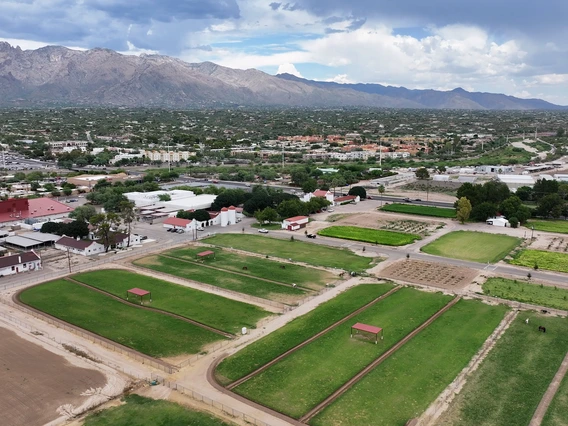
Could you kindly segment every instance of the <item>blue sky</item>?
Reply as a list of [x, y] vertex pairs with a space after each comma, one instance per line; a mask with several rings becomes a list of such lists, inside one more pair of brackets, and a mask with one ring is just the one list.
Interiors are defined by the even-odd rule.
[[332, 81], [377, 83], [414, 88], [429, 88], [445, 90], [462, 87], [467, 90], [505, 93], [513, 96], [542, 98], [555, 103], [568, 105], [568, 25], [563, 24], [568, 16], [568, 0], [477, 0], [471, 3], [460, 0], [298, 0], [294, 1], [248, 0], [0, 0], [0, 39], [27, 49], [53, 44], [82, 49], [105, 47], [129, 54], [154, 53], [174, 56], [190, 62], [210, 61], [234, 68], [257, 68], [269, 73], [288, 72], [311, 79]]

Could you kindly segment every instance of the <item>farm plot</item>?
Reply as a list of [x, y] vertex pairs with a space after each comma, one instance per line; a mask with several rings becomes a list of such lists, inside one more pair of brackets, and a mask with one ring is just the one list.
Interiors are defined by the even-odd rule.
[[568, 410], [565, 408], [568, 407], [568, 375], [566, 375], [562, 381], [560, 386], [545, 415], [542, 422], [542, 426], [566, 426], [568, 423]]
[[413, 220], [397, 220], [395, 221], [388, 221], [380, 228], [384, 229], [399, 232], [422, 235], [428, 235], [436, 228], [443, 227], [444, 224], [439, 225], [431, 223]]
[[136, 265], [179, 277], [246, 294], [253, 296], [285, 303], [292, 303], [306, 297], [306, 291], [298, 287], [294, 289], [292, 286], [284, 285], [251, 277], [210, 268], [190, 262], [182, 262], [178, 259], [157, 255], [152, 255], [132, 262]]
[[521, 281], [502, 278], [489, 278], [483, 285], [483, 290], [485, 294], [496, 297], [515, 301], [564, 310], [568, 310], [568, 290], [560, 288]]
[[334, 323], [394, 288], [393, 284], [362, 284], [344, 292], [327, 302], [320, 305], [310, 312], [291, 321], [283, 327], [264, 337], [224, 360], [219, 364], [216, 370], [216, 378], [220, 383], [225, 384], [240, 379], [280, 355], [323, 330]]
[[[521, 312], [475, 372], [470, 377], [461, 391], [437, 424], [444, 425], [483, 426], [502, 425], [528, 425], [537, 406], [565, 356], [568, 345], [568, 322], [564, 319], [545, 316], [534, 313]], [[546, 326], [546, 333], [538, 332], [538, 326]], [[529, 325], [525, 324], [525, 318], [529, 318]]]
[[410, 214], [443, 218], [456, 218], [456, 211], [455, 209], [427, 206], [407, 204], [392, 203], [394, 204], [389, 204], [382, 207], [381, 210], [391, 212]]
[[522, 239], [500, 234], [492, 234], [480, 232], [464, 231], [455, 231], [444, 235], [431, 243], [421, 248], [423, 252], [434, 255], [471, 261], [485, 263], [496, 263], [502, 259], [516, 247], [520, 244]]
[[477, 271], [467, 268], [431, 262], [421, 261], [409, 259], [393, 263], [380, 272], [381, 277], [413, 283], [446, 289], [461, 289], [470, 284], [477, 275]]
[[317, 426], [324, 425], [374, 425], [381, 426], [404, 425], [407, 421], [420, 415], [454, 379], [468, 363], [502, 319], [506, 309], [502, 307], [489, 306], [476, 301], [461, 300], [399, 350], [361, 380], [313, 419], [310, 423]]
[[79, 274], [72, 277], [76, 280], [110, 293], [126, 300], [126, 291], [134, 287], [139, 287], [152, 293], [151, 307], [180, 315], [230, 333], [236, 333], [242, 326], [253, 327], [260, 319], [269, 313], [258, 307], [212, 294], [123, 270], [100, 270]]
[[153, 357], [170, 357], [187, 354], [194, 354], [202, 351], [205, 345], [223, 339], [222, 336], [182, 320], [159, 313], [145, 310], [119, 302], [106, 295], [65, 280], [57, 280], [26, 289], [19, 294], [20, 302], [74, 325]]
[[233, 248], [275, 257], [283, 258], [318, 266], [341, 269], [351, 271], [363, 271], [373, 266], [373, 259], [367, 257], [359, 256], [346, 249], [339, 249], [296, 240], [294, 241], [252, 235], [230, 234], [220, 234], [209, 238], [203, 241], [214, 245]]
[[534, 268], [535, 266], [540, 269], [562, 272], [568, 272], [568, 254], [538, 250], [526, 249], [520, 251], [511, 261], [512, 264]]
[[0, 347], [0, 379], [6, 391], [0, 396], [0, 409], [2, 413], [2, 424], [14, 426], [41, 426], [57, 419], [59, 415], [56, 410], [60, 405], [69, 404], [79, 406], [89, 398], [80, 395], [91, 388], [102, 387], [106, 384], [106, 377], [98, 371], [73, 366], [64, 358], [20, 337], [13, 331], [0, 327], [0, 339], [2, 343]]
[[223, 421], [208, 413], [193, 410], [172, 402], [161, 400], [156, 400], [140, 396], [135, 394], [131, 394], [122, 399], [125, 404], [96, 412], [88, 416], [85, 420], [84, 426], [115, 426], [119, 425], [138, 426], [153, 426], [157, 425], [178, 426], [198, 425], [201, 426], [230, 426], [230, 424]]
[[[448, 303], [451, 297], [435, 293], [426, 293], [410, 288], [405, 288], [370, 307], [346, 323], [340, 325], [266, 370], [233, 389], [238, 394], [295, 418], [300, 417], [328, 396], [335, 390]], [[384, 329], [384, 340], [377, 343], [350, 337], [351, 326], [358, 322], [379, 326]]]
[[568, 234], [568, 221], [540, 220], [529, 220], [525, 226], [530, 229], [534, 227], [534, 230], [540, 231], [557, 233]]
[[410, 244], [422, 238], [418, 235], [384, 230], [379, 230], [368, 228], [363, 228], [351, 226], [332, 226], [321, 230], [317, 233], [322, 236], [358, 241], [391, 246], [400, 246]]
[[[331, 273], [323, 270], [287, 263], [286, 264], [258, 256], [246, 255], [232, 252], [219, 248], [214, 248], [215, 256], [203, 260], [203, 264], [217, 268], [252, 276], [254, 277], [276, 281], [287, 284], [295, 283], [299, 286], [318, 290], [325, 286], [325, 284], [335, 281], [337, 277]], [[173, 250], [163, 253], [163, 255], [174, 257], [188, 261], [195, 262], [196, 254], [203, 251], [203, 247], [187, 248]]]

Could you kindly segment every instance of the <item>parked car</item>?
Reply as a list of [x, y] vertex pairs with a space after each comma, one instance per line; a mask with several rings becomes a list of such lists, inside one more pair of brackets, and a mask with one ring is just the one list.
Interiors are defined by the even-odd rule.
[[262, 228], [257, 231], [260, 233], [268, 233], [270, 232], [266, 229]]
[[141, 236], [140, 235], [140, 240], [143, 241], [149, 238], [145, 235]]
[[316, 234], [307, 234], [307, 238], [315, 239], [316, 238]]
[[420, 202], [422, 201], [422, 200], [418, 198], [416, 199], [414, 200]]
[[179, 234], [185, 233], [184, 232], [184, 230], [182, 229], [178, 229], [175, 231]]
[[412, 202], [410, 198], [404, 198], [403, 201], [406, 202]]
[[328, 208], [327, 211], [330, 212], [334, 212], [334, 209], [332, 208]]

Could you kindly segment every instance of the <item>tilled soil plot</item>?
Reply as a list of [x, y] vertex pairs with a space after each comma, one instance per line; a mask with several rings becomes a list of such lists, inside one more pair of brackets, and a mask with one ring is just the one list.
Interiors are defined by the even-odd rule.
[[468, 268], [460, 267], [438, 263], [415, 260], [402, 260], [388, 266], [379, 273], [381, 277], [429, 286], [452, 290], [464, 288], [474, 280], [478, 273], [477, 271]]
[[51, 352], [20, 337], [15, 333], [5, 328], [0, 327], [0, 380], [3, 390], [0, 397], [0, 411], [2, 415], [1, 424], [13, 426], [26, 426], [43, 425], [58, 418], [57, 408], [65, 404], [79, 405], [89, 397], [80, 395], [91, 388], [103, 387], [107, 380], [101, 372], [77, 367], [72, 365], [62, 357]]

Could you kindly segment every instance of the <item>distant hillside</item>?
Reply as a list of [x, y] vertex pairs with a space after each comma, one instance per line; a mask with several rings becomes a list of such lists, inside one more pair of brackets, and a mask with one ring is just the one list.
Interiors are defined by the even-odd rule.
[[238, 70], [220, 66], [209, 62], [192, 64], [171, 57], [155, 55], [127, 56], [108, 49], [96, 49], [80, 51], [54, 46], [25, 51], [0, 41], [0, 106], [46, 106], [69, 105], [189, 108], [224, 106], [338, 107], [347, 106], [406, 108], [518, 109], [557, 109], [561, 107], [539, 100], [526, 100], [498, 94], [470, 93], [460, 89], [448, 92], [387, 87], [375, 84], [355, 84], [345, 85], [300, 79], [290, 75], [273, 76], [254, 69]]

